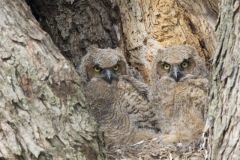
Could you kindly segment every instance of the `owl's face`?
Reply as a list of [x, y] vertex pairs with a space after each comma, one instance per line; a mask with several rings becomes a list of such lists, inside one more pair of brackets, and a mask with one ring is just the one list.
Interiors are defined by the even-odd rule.
[[161, 60], [157, 65], [157, 73], [162, 77], [167, 76], [171, 78], [177, 82], [183, 79], [187, 74], [191, 74], [193, 73], [193, 69], [195, 66], [196, 65], [194, 59], [190, 57], [185, 59], [180, 59], [175, 62], [174, 62], [170, 60]]
[[88, 81], [90, 81], [94, 79], [97, 80], [103, 80], [109, 84], [113, 83], [111, 82], [113, 81], [117, 81], [121, 75], [126, 75], [127, 73], [126, 63], [121, 52], [119, 50], [115, 49], [101, 49], [95, 48], [91, 50], [91, 54], [88, 59], [88, 62], [86, 66], [86, 72]]
[[156, 64], [156, 74], [161, 78], [165, 78], [173, 80], [176, 82], [182, 81], [188, 78], [198, 77], [199, 76], [203, 73], [205, 69], [205, 65], [203, 63], [202, 59], [198, 56], [196, 51], [194, 48], [187, 46], [175, 46], [177, 47], [166, 48], [166, 49], [159, 52], [159, 58], [158, 56], [155, 66]]

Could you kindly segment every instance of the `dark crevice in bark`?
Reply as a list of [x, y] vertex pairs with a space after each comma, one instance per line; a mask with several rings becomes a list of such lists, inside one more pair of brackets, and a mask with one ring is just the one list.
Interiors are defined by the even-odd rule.
[[72, 1], [62, 0], [58, 1], [46, 0], [26, 0], [31, 9], [33, 14], [38, 21], [44, 31], [45, 30], [50, 35], [53, 41], [58, 47], [61, 50], [62, 54], [76, 66], [79, 65], [81, 59], [86, 53], [86, 48], [92, 45], [96, 45], [101, 48], [108, 48], [106, 47], [116, 48], [120, 44], [114, 25], [119, 27], [120, 21], [119, 10], [111, 6], [111, 2], [108, 0], [99, 1], [97, 0], [84, 0]]
[[233, 78], [232, 86], [230, 86], [228, 97], [231, 97], [233, 93], [233, 89], [239, 84], [237, 84], [237, 80], [239, 73], [239, 68], [237, 68], [239, 67], [235, 68], [232, 74], [234, 75], [232, 76], [233, 75], [229, 75], [235, 78]]
[[194, 25], [190, 18], [186, 17], [186, 21], [188, 22], [189, 27], [193, 34], [198, 34], [199, 31], [198, 30], [195, 25], [195, 23]]

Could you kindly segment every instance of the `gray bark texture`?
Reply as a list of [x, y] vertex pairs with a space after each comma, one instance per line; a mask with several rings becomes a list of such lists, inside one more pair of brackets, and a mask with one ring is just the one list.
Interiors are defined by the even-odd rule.
[[1, 0], [0, 3], [0, 67], [0, 159], [21, 160], [31, 160], [38, 159], [42, 160], [49, 159], [53, 159], [57, 160], [64, 159], [83, 159], [94, 160], [103, 158], [99, 145], [100, 141], [97, 132], [97, 128], [93, 118], [89, 116], [79, 82], [79, 77], [74, 68], [61, 54], [48, 35], [40, 27], [30, 11], [30, 9], [24, 1], [20, 0], [8, 1], [10, 0]]
[[216, 27], [216, 31], [218, 42], [216, 51], [213, 57], [213, 62], [212, 81], [210, 95], [210, 102], [209, 114], [212, 120], [214, 120], [210, 129], [209, 148], [209, 159], [216, 160], [239, 160], [240, 158], [240, 92], [239, 88], [240, 80], [240, 16], [240, 0], [221, 0], [219, 16], [218, 22]]
[[119, 28], [118, 25], [119, 18], [118, 17], [117, 10], [111, 7], [111, 3], [107, 0], [28, 0], [29, 5], [30, 5], [35, 16], [45, 31], [49, 33], [52, 39], [62, 52], [63, 55], [72, 62], [76, 66], [78, 65], [82, 57], [82, 56], [86, 54], [86, 48], [92, 45], [96, 45], [101, 48], [108, 48], [106, 47], [116, 48], [118, 45], [118, 39], [115, 31]]

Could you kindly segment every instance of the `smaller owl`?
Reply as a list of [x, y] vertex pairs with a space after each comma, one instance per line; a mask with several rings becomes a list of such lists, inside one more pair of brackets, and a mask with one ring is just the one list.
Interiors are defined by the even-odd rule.
[[204, 114], [206, 109], [208, 90], [208, 72], [203, 59], [199, 57], [197, 52], [194, 48], [187, 45], [183, 45], [179, 46], [174, 46], [160, 50], [153, 64], [152, 86], [150, 92], [151, 105], [155, 107], [158, 121], [161, 132], [160, 136], [163, 143], [177, 143], [192, 142], [200, 137], [204, 126]]
[[107, 146], [111, 146], [125, 144], [131, 144], [150, 137], [154, 134], [150, 126], [155, 124], [151, 119], [155, 114], [149, 109], [149, 101], [142, 95], [148, 93], [144, 84], [129, 75], [129, 68], [121, 50], [119, 49], [103, 49], [91, 47], [83, 59], [81, 64], [78, 70], [82, 79], [82, 83], [84, 88], [84, 92], [88, 103], [89, 103], [89, 111], [94, 116], [100, 127], [100, 131], [104, 132], [104, 138]]

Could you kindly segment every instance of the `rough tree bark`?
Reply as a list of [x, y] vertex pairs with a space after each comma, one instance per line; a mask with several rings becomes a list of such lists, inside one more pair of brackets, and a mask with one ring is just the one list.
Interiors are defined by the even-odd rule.
[[[100, 147], [95, 123], [87, 112], [79, 83], [79, 78], [72, 65], [78, 65], [88, 46], [95, 43], [102, 48], [119, 46], [125, 49], [128, 62], [142, 73], [146, 81], [150, 81], [152, 59], [158, 48], [178, 44], [189, 44], [195, 46], [203, 58], [209, 59], [215, 49], [215, 43], [214, 28], [218, 11], [217, 0], [100, 0], [27, 0], [36, 18], [40, 23], [42, 28], [50, 34], [52, 42], [47, 34], [40, 29], [23, 0], [16, 0], [12, 1], [0, 0], [0, 7], [0, 58], [0, 158], [17, 159], [39, 159], [43, 158], [56, 159], [99, 159], [103, 158]], [[210, 138], [210, 159], [240, 159], [240, 149], [239, 136], [240, 132], [239, 119], [239, 86], [239, 47], [240, 27], [239, 0], [221, 0], [220, 14], [217, 26], [217, 32], [218, 46], [213, 59], [212, 89], [210, 95], [211, 100], [209, 114], [215, 118], [213, 133]], [[53, 42], [58, 46], [65, 58], [60, 53]]]
[[24, 1], [20, 0], [9, 1], [7, 0], [1, 0], [0, 3], [0, 90], [0, 159], [20, 159], [24, 160], [45, 159], [87, 159], [91, 160], [103, 158], [99, 145], [100, 141], [96, 129], [96, 124], [90, 116], [87, 111], [79, 82], [79, 77], [75, 71], [74, 67], [65, 59], [46, 33], [41, 29], [31, 13], [30, 9]]
[[86, 48], [94, 44], [101, 48], [105, 48], [109, 47], [114, 48], [118, 46], [119, 36], [117, 37], [116, 30], [119, 30], [118, 23], [118, 16], [117, 11], [111, 8], [111, 3], [107, 0], [53, 0], [27, 0], [32, 9], [35, 16], [40, 23], [43, 29], [47, 31], [62, 52], [63, 55], [72, 62], [76, 66], [78, 65], [82, 57], [82, 56], [86, 54]]
[[240, 92], [239, 88], [240, 80], [240, 0], [221, 0], [220, 13], [216, 32], [218, 41], [216, 52], [214, 55], [213, 60], [212, 85], [210, 95], [211, 100], [209, 112], [209, 115], [216, 119], [214, 120], [212, 134], [210, 134], [210, 150], [209, 155], [210, 159], [215, 160], [227, 160], [225, 159], [234, 160], [240, 160]]

